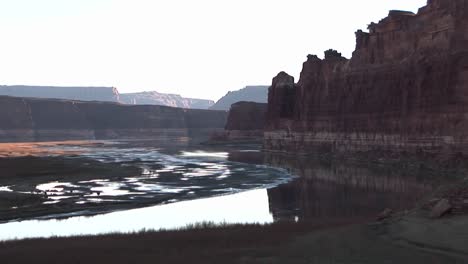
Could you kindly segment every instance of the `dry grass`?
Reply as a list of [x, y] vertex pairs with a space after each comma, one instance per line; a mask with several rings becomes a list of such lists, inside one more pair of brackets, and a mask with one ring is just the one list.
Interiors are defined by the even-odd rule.
[[188, 263], [242, 263], [249, 259], [263, 259], [277, 254], [282, 247], [298, 236], [314, 230], [340, 226], [346, 223], [336, 221], [325, 224], [303, 223], [278, 223], [266, 226], [254, 225], [216, 226], [209, 223], [205, 223], [189, 226], [181, 230], [153, 232], [142, 232], [134, 234], [113, 234], [104, 236], [40, 239], [7, 242], [0, 244], [0, 258], [3, 263]]

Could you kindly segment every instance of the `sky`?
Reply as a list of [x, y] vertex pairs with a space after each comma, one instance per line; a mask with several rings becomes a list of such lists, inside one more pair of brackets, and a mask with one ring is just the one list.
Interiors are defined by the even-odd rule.
[[426, 0], [196, 0], [0, 0], [0, 85], [114, 86], [122, 92], [154, 91], [179, 94], [189, 97], [217, 100], [229, 91], [237, 90], [249, 85], [270, 85], [273, 77], [280, 71], [285, 71], [297, 78], [308, 53], [323, 56], [323, 52], [330, 48], [336, 49], [349, 58], [355, 46], [355, 32], [359, 29], [365, 30], [370, 22], [377, 22], [388, 14], [389, 9], [416, 11], [426, 4]]

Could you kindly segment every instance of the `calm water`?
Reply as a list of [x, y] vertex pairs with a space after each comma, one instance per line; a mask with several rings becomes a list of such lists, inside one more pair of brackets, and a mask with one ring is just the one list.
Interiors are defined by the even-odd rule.
[[[319, 162], [311, 159], [261, 153], [258, 146], [216, 149], [200, 148], [159, 149], [152, 147], [106, 146], [96, 147], [82, 147], [66, 146], [62, 148], [80, 152], [79, 156], [124, 166], [136, 166], [142, 169], [140, 174], [122, 178], [102, 178], [57, 182], [53, 181], [39, 182], [32, 189], [49, 192], [49, 197], [41, 206], [73, 205], [79, 209], [65, 215], [47, 214], [33, 220], [16, 221], [0, 224], [0, 240], [42, 237], [99, 234], [114, 232], [134, 232], [144, 229], [179, 228], [190, 224], [209, 221], [216, 223], [270, 223], [276, 221], [325, 221], [337, 219], [372, 218], [386, 208], [399, 209], [411, 208], [418, 200], [434, 188], [435, 183], [423, 176], [423, 172], [404, 173], [382, 168]], [[13, 185], [0, 186], [0, 190], [15, 192], [25, 187]], [[12, 207], [12, 213], [19, 209]]]
[[273, 223], [273, 217], [269, 209], [267, 190], [253, 190], [235, 194], [187, 201], [151, 207], [121, 211], [89, 217], [79, 216], [69, 218], [62, 220], [51, 219], [45, 220], [34, 220], [19, 222], [13, 222], [0, 225], [0, 239], [2, 240], [43, 237], [100, 234], [121, 232], [125, 233], [151, 229], [171, 229], [184, 227], [189, 224], [205, 222], [220, 223]]

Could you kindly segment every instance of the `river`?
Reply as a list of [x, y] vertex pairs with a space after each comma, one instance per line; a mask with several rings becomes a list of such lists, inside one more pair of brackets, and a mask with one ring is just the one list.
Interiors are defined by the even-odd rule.
[[[100, 176], [80, 178], [62, 176], [59, 181], [49, 177], [38, 176], [33, 183], [22, 181], [0, 182], [0, 190], [4, 192], [35, 193], [47, 194], [40, 204], [9, 208], [8, 214], [18, 216], [0, 225], [0, 240], [61, 236], [89, 235], [136, 232], [144, 230], [175, 229], [198, 223], [209, 222], [214, 224], [257, 223], [264, 224], [279, 221], [305, 221], [324, 222], [339, 219], [371, 219], [385, 208], [400, 210], [411, 208], [420, 199], [435, 188], [436, 183], [425, 177], [421, 177], [421, 171], [403, 173], [388, 168], [365, 164], [358, 165], [261, 152], [261, 147], [256, 145], [211, 147], [193, 146], [162, 147], [154, 144], [123, 144], [116, 142], [97, 145], [62, 145], [49, 148], [62, 150], [61, 158], [92, 160], [124, 168], [131, 166], [140, 169], [138, 174], [114, 177]], [[31, 208], [41, 213], [26, 217], [22, 210], [30, 212]]]

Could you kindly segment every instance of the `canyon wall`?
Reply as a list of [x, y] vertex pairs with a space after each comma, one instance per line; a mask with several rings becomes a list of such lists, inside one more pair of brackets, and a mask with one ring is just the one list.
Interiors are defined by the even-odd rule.
[[113, 139], [149, 139], [161, 137], [203, 137], [208, 138], [212, 133], [222, 131], [226, 121], [226, 112], [220, 111], [198, 110], [146, 105], [140, 106], [133, 106], [107, 102], [92, 102], [46, 99], [22, 98], [0, 96], [0, 142], [76, 140]]
[[265, 125], [265, 121], [267, 108], [267, 104], [263, 103], [247, 102], [238, 102], [231, 105], [231, 108], [228, 114], [227, 121], [225, 128], [225, 135], [226, 139], [230, 140], [243, 139], [256, 139], [260, 140], [263, 139], [263, 130]]
[[344, 58], [335, 50], [326, 50], [324, 60], [310, 54], [304, 64], [299, 80], [295, 83], [294, 78], [283, 72], [274, 78], [269, 91], [267, 121], [264, 144], [266, 149], [291, 152], [347, 152], [383, 150], [434, 153], [468, 153], [468, 0], [432, 0], [416, 14], [402, 11], [390, 11], [389, 16], [377, 23], [369, 24], [369, 34], [360, 30], [356, 32], [356, 48], [351, 59]]

